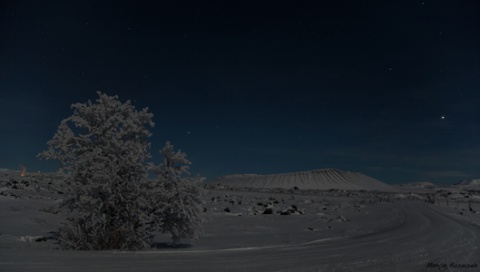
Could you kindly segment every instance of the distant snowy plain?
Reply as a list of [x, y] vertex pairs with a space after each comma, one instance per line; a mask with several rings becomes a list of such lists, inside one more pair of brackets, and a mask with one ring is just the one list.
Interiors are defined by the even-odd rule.
[[[64, 215], [56, 209], [56, 203], [62, 199], [62, 176], [33, 174], [21, 177], [19, 172], [9, 171], [0, 171], [0, 248], [0, 271], [250, 271], [480, 271], [480, 192], [454, 187], [439, 188], [435, 187], [402, 186], [390, 187], [383, 191], [332, 189], [326, 190], [304, 189], [289, 189], [288, 179], [284, 177], [282, 181], [286, 188], [249, 188], [223, 183], [206, 184], [206, 199], [204, 205], [207, 217], [200, 240], [184, 241], [177, 249], [169, 246], [169, 237], [158, 235], [156, 245], [148, 250], [133, 252], [109, 251], [60, 251], [53, 234]], [[345, 187], [340, 178], [329, 182], [339, 182]]]

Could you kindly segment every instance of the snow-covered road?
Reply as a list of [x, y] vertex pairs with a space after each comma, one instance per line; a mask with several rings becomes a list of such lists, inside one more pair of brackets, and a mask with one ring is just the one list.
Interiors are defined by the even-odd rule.
[[0, 271], [159, 271], [263, 271], [439, 271], [440, 267], [449, 268], [441, 271], [479, 271], [480, 267], [472, 268], [460, 268], [450, 267], [452, 263], [456, 265], [480, 265], [480, 227], [438, 211], [429, 205], [419, 202], [401, 201], [391, 205], [395, 224], [390, 224], [381, 230], [355, 237], [327, 239], [314, 239], [310, 242], [296, 244], [242, 248], [232, 248], [225, 250], [205, 250], [185, 249], [161, 251], [123, 252], [82, 252], [29, 249], [0, 249]]

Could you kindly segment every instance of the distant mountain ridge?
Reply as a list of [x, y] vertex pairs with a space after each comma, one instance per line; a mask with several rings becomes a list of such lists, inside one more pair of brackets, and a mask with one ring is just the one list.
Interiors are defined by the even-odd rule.
[[480, 186], [480, 179], [470, 179], [468, 180], [464, 180], [456, 183], [453, 185], [459, 185], [463, 186], [470, 185]]
[[320, 169], [316, 170], [278, 174], [263, 175], [251, 174], [237, 174], [222, 176], [210, 182], [234, 187], [269, 188], [281, 188], [290, 189], [294, 187], [301, 189], [306, 189], [327, 190], [331, 189], [352, 190], [360, 190], [395, 191], [394, 188], [376, 179], [361, 173], [350, 172], [346, 172], [336, 169]]
[[429, 181], [419, 181], [417, 182], [411, 182], [403, 184], [400, 185], [402, 186], [406, 186], [422, 188], [433, 188], [437, 186], [437, 185]]

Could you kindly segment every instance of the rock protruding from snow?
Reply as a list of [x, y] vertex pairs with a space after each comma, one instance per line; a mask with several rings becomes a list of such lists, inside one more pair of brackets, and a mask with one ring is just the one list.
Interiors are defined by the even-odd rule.
[[323, 169], [310, 171], [267, 175], [245, 174], [239, 174], [223, 176], [213, 181], [213, 183], [234, 187], [267, 188], [279, 188], [290, 189], [296, 187], [303, 190], [307, 189], [322, 190], [336, 189], [345, 190], [360, 190], [395, 191], [394, 188], [376, 179], [360, 173], [346, 172], [335, 169]]

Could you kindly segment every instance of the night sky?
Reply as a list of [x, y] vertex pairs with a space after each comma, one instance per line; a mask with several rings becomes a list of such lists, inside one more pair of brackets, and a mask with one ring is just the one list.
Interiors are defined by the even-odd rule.
[[13, 1], [0, 1], [0, 168], [18, 169], [22, 163], [30, 171], [55, 171], [58, 163], [38, 160], [35, 155], [47, 148], [46, 142], [53, 136], [61, 120], [71, 115], [70, 104], [97, 99], [97, 91], [119, 96], [122, 101], [131, 100], [138, 110], [147, 106], [154, 115], [152, 154], [157, 162], [160, 158], [159, 150], [168, 139], [192, 160], [191, 173], [211, 178], [226, 174], [243, 173], [268, 174], [331, 168], [364, 173], [388, 183], [427, 181], [446, 184], [469, 178], [480, 178], [480, 4], [477, 0], [425, 1], [188, 1]]

